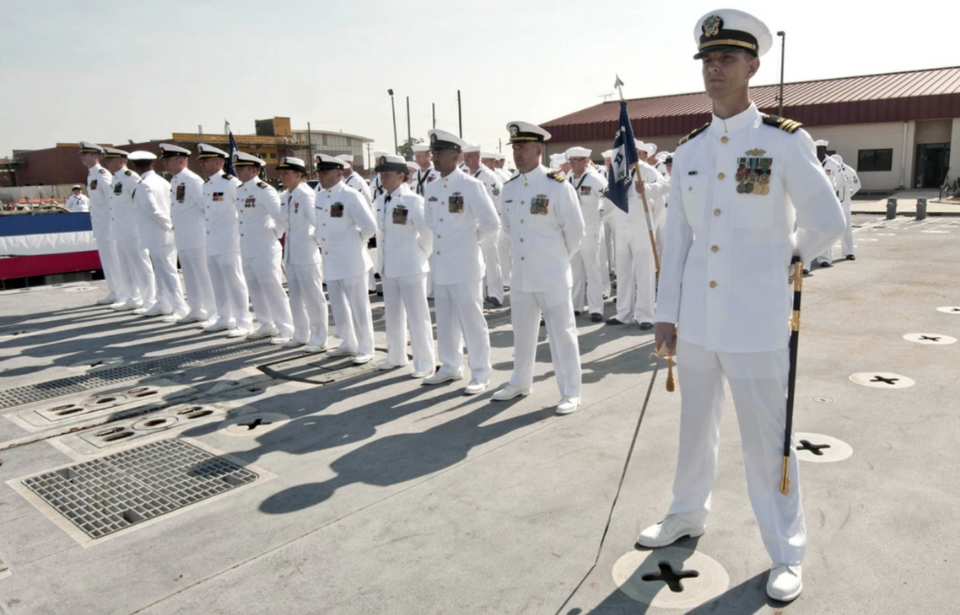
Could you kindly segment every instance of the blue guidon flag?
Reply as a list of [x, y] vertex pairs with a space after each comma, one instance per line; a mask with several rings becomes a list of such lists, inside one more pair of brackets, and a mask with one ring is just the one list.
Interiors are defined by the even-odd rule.
[[226, 162], [225, 172], [231, 175], [236, 175], [234, 164], [234, 156], [239, 150], [235, 141], [229, 122], [225, 120], [225, 130], [229, 136], [229, 156]]
[[624, 212], [628, 212], [628, 204], [629, 192], [632, 188], [633, 181], [631, 170], [638, 161], [635, 141], [627, 110], [626, 102], [621, 100], [619, 125], [615, 137], [613, 149], [616, 153], [612, 156], [609, 172], [609, 184], [606, 196], [619, 208]]

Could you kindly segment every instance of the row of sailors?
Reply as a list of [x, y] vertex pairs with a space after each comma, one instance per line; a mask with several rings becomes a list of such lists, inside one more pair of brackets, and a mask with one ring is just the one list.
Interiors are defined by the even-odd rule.
[[[190, 150], [161, 143], [161, 161], [172, 178], [169, 183], [154, 171], [156, 156], [148, 152], [129, 152], [81, 141], [80, 158], [87, 167], [93, 228], [111, 295], [101, 303], [178, 323], [203, 322], [205, 331], [227, 331], [228, 337], [266, 338], [285, 347], [352, 357], [355, 364], [369, 363], [374, 353], [372, 316], [366, 278], [375, 270], [383, 283], [388, 353], [379, 370], [407, 366], [406, 335], [409, 330], [415, 377], [430, 385], [462, 379], [465, 341], [471, 378], [465, 394], [478, 394], [487, 388], [492, 374], [489, 334], [483, 312], [484, 248], [493, 238], [506, 237], [511, 261], [511, 312], [515, 342], [515, 366], [509, 383], [493, 395], [497, 401], [530, 394], [540, 320], [546, 325], [560, 395], [559, 414], [575, 411], [580, 403], [581, 373], [573, 297], [574, 270], [592, 298], [596, 285], [585, 271], [597, 269], [601, 240], [601, 197], [607, 183], [596, 170], [588, 171], [590, 151], [579, 148], [570, 151], [573, 174], [569, 179], [539, 164], [548, 132], [528, 122], [508, 123], [517, 173], [506, 181], [480, 162], [482, 154], [454, 135], [438, 129], [429, 132], [433, 179], [422, 185], [422, 196], [407, 182], [413, 174], [402, 156], [380, 155], [372, 202], [348, 184], [355, 176], [344, 159], [319, 154], [315, 157], [317, 189], [309, 188], [304, 161], [285, 157], [277, 167], [284, 190], [279, 193], [259, 178], [264, 160], [239, 151], [233, 160], [238, 178], [222, 171], [229, 154], [207, 144], [199, 144], [197, 157], [206, 182], [186, 167]], [[642, 302], [644, 323], [653, 321], [654, 276], [649, 246], [635, 239], [648, 237], [639, 199], [643, 190], [656, 211], [666, 193], [661, 175], [641, 165], [641, 182], [631, 196], [630, 214], [614, 209], [617, 251], [633, 259], [630, 272], [620, 269], [620, 294], [635, 304], [619, 322], [627, 322]], [[438, 370], [427, 303], [427, 274], [431, 275], [436, 311]], [[328, 311], [324, 283], [341, 345], [327, 350]], [[375, 235], [379, 250], [374, 264], [365, 245]], [[180, 257], [186, 297], [175, 268]], [[261, 326], [253, 331], [249, 301]], [[602, 294], [599, 306], [591, 299], [591, 313], [602, 313]], [[290, 298], [282, 289], [282, 272], [286, 274]], [[650, 271], [639, 272], [641, 263], [651, 263]]]

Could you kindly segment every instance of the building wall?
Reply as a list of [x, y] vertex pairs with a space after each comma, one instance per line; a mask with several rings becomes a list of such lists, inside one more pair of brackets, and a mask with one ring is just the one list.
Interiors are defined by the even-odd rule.
[[950, 169], [948, 173], [948, 178], [951, 182], [960, 176], [960, 118], [956, 118], [952, 120], [951, 139], [951, 150]]
[[[913, 171], [914, 148], [911, 144], [915, 142], [916, 122], [891, 122], [885, 123], [810, 127], [809, 132], [814, 139], [824, 139], [830, 142], [829, 149], [840, 155], [846, 163], [857, 169], [863, 189], [870, 191], [883, 191], [894, 190], [909, 184]], [[869, 149], [893, 149], [893, 159], [890, 171], [864, 172], [858, 169], [859, 151]], [[907, 127], [906, 150], [904, 150], [904, 126]]]

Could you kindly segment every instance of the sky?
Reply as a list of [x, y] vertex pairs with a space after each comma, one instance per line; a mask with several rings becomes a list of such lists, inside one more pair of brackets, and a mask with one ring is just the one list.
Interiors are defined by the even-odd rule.
[[[0, 157], [16, 149], [43, 149], [61, 142], [127, 143], [169, 138], [172, 132], [221, 132], [226, 118], [237, 134], [254, 133], [254, 120], [290, 116], [293, 127], [340, 131], [374, 138], [374, 149], [392, 150], [394, 141], [388, 87], [394, 90], [400, 143], [407, 135], [406, 97], [410, 98], [412, 136], [424, 139], [431, 126], [431, 103], [436, 103], [437, 127], [458, 133], [457, 90], [461, 91], [464, 138], [490, 151], [506, 138], [505, 123], [517, 120], [541, 123], [602, 102], [619, 74], [627, 99], [703, 90], [693, 32], [700, 17], [722, 6], [712, 1], [554, 0], [550, 2], [426, 0], [402, 3], [370, 0], [274, 2], [177, 0], [159, 2], [0, 0], [0, 38], [5, 46], [0, 78]], [[955, 20], [943, 12], [949, 2], [912, 1], [909, 6], [881, 1], [867, 7], [861, 2], [813, 3], [785, 2], [736, 6], [761, 18], [773, 32], [786, 31], [786, 82], [960, 65]], [[780, 44], [776, 35], [773, 49], [764, 57], [753, 85], [777, 83], [780, 75]]]

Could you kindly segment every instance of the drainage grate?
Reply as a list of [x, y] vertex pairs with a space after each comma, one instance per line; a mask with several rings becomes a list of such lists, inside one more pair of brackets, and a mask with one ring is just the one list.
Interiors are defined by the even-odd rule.
[[276, 350], [277, 346], [269, 344], [269, 340], [254, 340], [194, 351], [178, 355], [103, 369], [81, 375], [3, 390], [0, 390], [0, 409], [15, 407], [80, 392], [111, 386], [124, 381], [135, 380], [182, 369], [255, 354], [269, 350]]
[[23, 484], [93, 539], [100, 538], [138, 523], [184, 507], [257, 480], [257, 474], [181, 440], [163, 440], [22, 480]]

